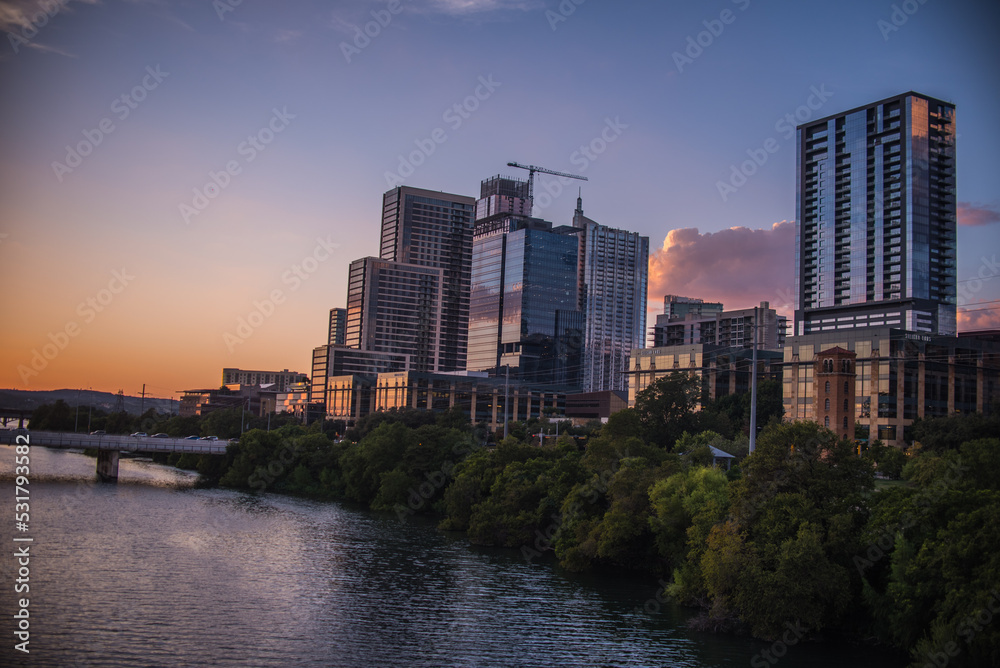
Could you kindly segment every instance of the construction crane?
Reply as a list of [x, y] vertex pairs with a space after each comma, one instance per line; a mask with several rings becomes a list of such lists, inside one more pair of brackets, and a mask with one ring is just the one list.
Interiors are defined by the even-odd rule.
[[523, 165], [516, 162], [508, 162], [507, 165], [512, 167], [529, 170], [528, 187], [528, 197], [533, 203], [533, 179], [535, 172], [538, 172], [552, 175], [588, 181], [587, 177], [551, 170], [544, 168], [531, 165]]

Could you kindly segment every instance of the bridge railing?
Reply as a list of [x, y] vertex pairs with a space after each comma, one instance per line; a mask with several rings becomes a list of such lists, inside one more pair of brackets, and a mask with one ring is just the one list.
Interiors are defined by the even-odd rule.
[[182, 438], [167, 438], [137, 437], [121, 435], [97, 435], [56, 432], [16, 430], [0, 430], [0, 444], [14, 445], [17, 434], [29, 434], [31, 445], [61, 448], [70, 448], [143, 452], [158, 452], [225, 455], [228, 442], [223, 440], [215, 441], [190, 440]]

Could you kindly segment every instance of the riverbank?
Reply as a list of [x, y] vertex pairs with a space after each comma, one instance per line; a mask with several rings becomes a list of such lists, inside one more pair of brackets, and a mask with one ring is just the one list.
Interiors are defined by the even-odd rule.
[[[800, 641], [829, 636], [909, 652], [915, 666], [939, 644], [968, 640], [954, 666], [990, 660], [1000, 638], [991, 628], [963, 637], [961, 622], [989, 609], [990, 582], [1000, 581], [990, 559], [998, 546], [996, 534], [971, 529], [993, 513], [1000, 519], [1000, 489], [988, 472], [1000, 467], [1000, 442], [994, 439], [942, 443], [910, 456], [906, 465], [907, 486], [891, 486], [875, 493], [873, 460], [858, 456], [855, 446], [813, 423], [772, 424], [759, 435], [756, 452], [730, 473], [711, 467], [713, 434], [682, 435], [671, 452], [638, 438], [629, 410], [617, 415], [582, 448], [568, 436], [542, 447], [508, 439], [494, 448], [479, 447], [468, 432], [436, 424], [414, 428], [387, 420], [355, 443], [333, 443], [318, 434], [249, 432], [233, 451], [220, 484], [249, 490], [295, 492], [333, 500], [345, 499], [402, 519], [419, 515], [440, 515], [439, 528], [464, 532], [471, 544], [514, 548], [528, 564], [549, 553], [569, 572], [632, 572], [661, 584], [653, 600], [669, 600], [701, 609], [700, 627], [741, 632], [771, 643], [783, 639], [791, 628], [802, 630]], [[963, 591], [962, 604], [948, 604], [950, 591]], [[927, 587], [928, 579], [949, 585]], [[968, 429], [952, 430], [966, 438]], [[955, 571], [949, 563], [968, 565]]]
[[[748, 664], [773, 646], [743, 638], [696, 633], [686, 629], [687, 612], [668, 603], [655, 603], [656, 580], [576, 573], [536, 562], [529, 564], [508, 549], [470, 545], [464, 537], [435, 530], [435, 521], [417, 514], [402, 522], [393, 514], [275, 494], [190, 488], [188, 475], [146, 461], [123, 460], [118, 485], [97, 484], [91, 460], [74, 453], [37, 449], [31, 454], [38, 475], [32, 490], [41, 501], [33, 536], [39, 549], [37, 589], [32, 587], [33, 640], [39, 645], [25, 667], [167, 665], [359, 667], [373, 665], [521, 667], [569, 664], [585, 668], [647, 666], [715, 668]], [[803, 642], [789, 648], [780, 665], [789, 668], [877, 667], [887, 665], [882, 654]], [[0, 448], [0, 471], [11, 471], [12, 448]]]

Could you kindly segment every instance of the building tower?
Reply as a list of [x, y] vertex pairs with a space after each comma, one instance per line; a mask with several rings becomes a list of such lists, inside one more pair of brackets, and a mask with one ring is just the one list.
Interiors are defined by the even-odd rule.
[[816, 422], [832, 430], [840, 437], [853, 441], [855, 437], [855, 415], [856, 353], [837, 346], [817, 353], [813, 366], [813, 410]]
[[583, 215], [582, 197], [578, 197], [572, 226], [579, 231], [579, 269], [578, 286], [580, 309], [585, 315], [582, 387], [585, 392], [612, 390], [627, 391], [627, 376], [631, 351], [645, 347], [646, 308], [648, 273], [649, 239], [636, 233], [601, 225]]
[[477, 219], [474, 235], [467, 368], [471, 371], [488, 371], [498, 375], [510, 374], [511, 379], [533, 383], [579, 387], [584, 314], [578, 310], [578, 241], [574, 229], [566, 226], [554, 228], [548, 221], [528, 217], [527, 183], [516, 179], [497, 177], [482, 182], [481, 196], [476, 209], [482, 217]]
[[395, 353], [410, 356], [414, 371], [441, 371], [442, 358], [455, 350], [441, 338], [443, 269], [366, 257], [356, 260], [349, 265], [347, 320], [345, 328], [345, 346], [373, 352]]
[[382, 260], [442, 270], [440, 305], [440, 345], [436, 369], [442, 371], [462, 370], [466, 366], [474, 215], [476, 200], [471, 197], [404, 186], [400, 186], [383, 194], [380, 254]]
[[795, 334], [893, 325], [912, 332], [952, 335], [956, 334], [956, 278], [955, 105], [910, 91], [906, 93], [798, 126], [797, 135], [796, 291]]

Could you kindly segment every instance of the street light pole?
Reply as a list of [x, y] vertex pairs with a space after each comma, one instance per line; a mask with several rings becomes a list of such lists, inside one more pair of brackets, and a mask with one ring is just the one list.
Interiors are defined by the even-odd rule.
[[76, 410], [76, 414], [74, 428], [74, 433], [76, 433], [78, 429], [79, 415], [79, 409], [80, 395], [81, 389], [78, 389], [78, 393]]
[[506, 439], [508, 435], [508, 410], [509, 378], [509, 363], [506, 367], [505, 396], [504, 407], [504, 439]]
[[754, 315], [752, 331], [753, 340], [752, 345], [751, 393], [751, 405], [749, 445], [749, 453], [753, 453], [755, 449], [756, 435], [756, 420], [757, 388], [757, 365], [758, 307], [754, 307]]

